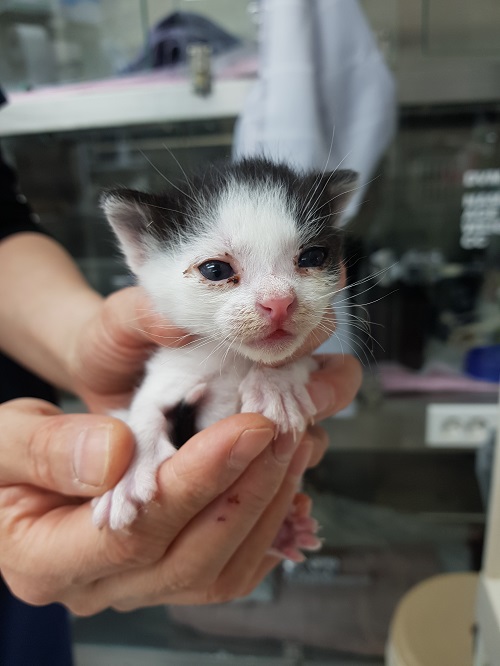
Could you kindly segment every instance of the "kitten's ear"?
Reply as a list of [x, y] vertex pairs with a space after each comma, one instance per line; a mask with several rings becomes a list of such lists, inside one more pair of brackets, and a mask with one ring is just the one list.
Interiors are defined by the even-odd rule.
[[158, 216], [153, 200], [153, 196], [149, 194], [127, 189], [106, 190], [101, 196], [100, 204], [109, 222], [119, 241], [122, 251], [131, 270], [136, 273], [143, 264], [150, 250], [157, 244], [151, 228]]
[[321, 207], [328, 206], [332, 216], [335, 220], [338, 219], [347, 207], [354, 194], [358, 190], [359, 182], [359, 174], [352, 170], [345, 169], [343, 170], [337, 170], [329, 174], [324, 174], [321, 178], [317, 190], [318, 202]]

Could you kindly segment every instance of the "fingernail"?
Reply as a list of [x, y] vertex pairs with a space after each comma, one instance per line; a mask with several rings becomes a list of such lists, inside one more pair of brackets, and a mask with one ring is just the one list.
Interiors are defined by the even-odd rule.
[[258, 454], [266, 448], [272, 440], [274, 436], [274, 430], [269, 428], [246, 429], [239, 437], [232, 448], [229, 459], [229, 466], [235, 469], [242, 469], [248, 466], [251, 461], [256, 458]]
[[331, 414], [335, 405], [335, 396], [333, 388], [327, 383], [320, 381], [312, 381], [308, 386], [309, 393], [317, 411], [316, 417], [322, 417]]
[[98, 487], [102, 485], [106, 478], [109, 464], [110, 440], [112, 425], [107, 424], [101, 426], [85, 429], [78, 437], [75, 446], [73, 461], [73, 467], [76, 478], [81, 483], [89, 486]]
[[291, 459], [301, 438], [299, 435], [293, 433], [280, 434], [273, 444], [273, 449], [275, 457], [279, 462], [288, 463]]

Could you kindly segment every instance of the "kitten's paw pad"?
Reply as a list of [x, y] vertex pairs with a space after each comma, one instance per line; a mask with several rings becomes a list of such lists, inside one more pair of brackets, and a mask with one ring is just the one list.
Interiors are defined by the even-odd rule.
[[270, 552], [283, 558], [298, 562], [304, 561], [305, 557], [302, 551], [318, 551], [322, 546], [322, 541], [317, 535], [319, 527], [317, 521], [310, 516], [312, 503], [309, 497], [302, 493], [298, 493], [295, 497], [292, 505], [271, 547]]
[[264, 415], [276, 424], [280, 433], [293, 432], [303, 432], [312, 421], [316, 411], [315, 407], [306, 388], [310, 370], [306, 363], [282, 368], [253, 368], [241, 383], [240, 392], [242, 403], [241, 412], [255, 412]]
[[101, 497], [93, 501], [93, 523], [100, 528], [107, 524], [114, 530], [124, 529], [130, 526], [136, 518], [140, 509], [153, 500], [158, 488], [156, 478], [158, 469], [163, 461], [172, 455], [172, 447], [168, 444], [168, 448], [163, 446], [149, 456], [142, 456], [136, 459], [116, 486]]
[[156, 469], [145, 472], [141, 465], [128, 470], [118, 484], [95, 502], [93, 510], [93, 523], [100, 528], [107, 524], [114, 530], [123, 529], [131, 525], [136, 518], [140, 508], [152, 500], [157, 491], [156, 476]]
[[109, 491], [101, 497], [94, 499], [92, 503], [93, 511], [93, 523], [100, 529], [108, 525], [114, 530], [123, 529], [129, 526], [135, 519], [139, 510], [133, 501], [123, 497], [119, 499], [116, 489]]

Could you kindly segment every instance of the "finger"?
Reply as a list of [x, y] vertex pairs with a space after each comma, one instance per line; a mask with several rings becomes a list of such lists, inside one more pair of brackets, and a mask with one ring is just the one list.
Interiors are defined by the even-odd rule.
[[308, 387], [309, 392], [317, 410], [315, 420], [319, 421], [340, 411], [351, 403], [360, 387], [362, 380], [362, 369], [360, 363], [354, 356], [346, 354], [333, 354], [331, 355], [315, 355], [314, 357], [320, 364], [320, 369], [312, 373]]
[[[88, 576], [84, 582], [89, 582], [103, 576], [156, 562], [164, 553], [174, 539], [197, 514], [234, 483], [256, 456], [269, 445], [275, 435], [272, 425], [266, 418], [256, 415], [246, 414], [231, 417], [212, 426], [192, 438], [170, 459], [163, 464], [158, 474], [159, 490], [157, 502], [150, 505], [130, 528], [128, 533], [118, 532], [105, 528], [99, 532], [101, 538], [95, 553], [94, 562], [88, 569]], [[87, 518], [90, 525], [90, 514]]]
[[[215, 542], [206, 542], [205, 553], [207, 559], [211, 560], [210, 545], [214, 547], [218, 556], [217, 567], [209, 568], [205, 566], [204, 581], [214, 580], [213, 584], [196, 585], [188, 586], [184, 585], [176, 591], [175, 587], [169, 590], [168, 597], [157, 587], [151, 599], [151, 603], [195, 604], [204, 603], [222, 603], [246, 593], [251, 584], [256, 578], [256, 572], [262, 570], [262, 563], [265, 559], [269, 570], [283, 559], [279, 557], [267, 554], [289, 510], [311, 454], [311, 443], [304, 440], [296, 451], [277, 491], [248, 531], [246, 537], [237, 541], [234, 537], [234, 522], [229, 535], [220, 534], [221, 542], [218, 546]], [[233, 539], [231, 554], [223, 563], [221, 546], [225, 547]], [[223, 499], [215, 512], [225, 508]], [[169, 554], [173, 559], [176, 553], [172, 549]], [[230, 489], [233, 498], [235, 487]], [[198, 566], [203, 567], [204, 563], [199, 561]], [[120, 611], [129, 609], [119, 606]]]
[[[180, 529], [218, 496], [232, 485], [257, 456], [268, 447], [274, 438], [274, 425], [265, 417], [255, 414], [239, 414], [214, 424], [194, 436], [171, 458], [161, 466], [158, 477], [159, 487], [158, 502], [148, 513], [148, 530], [153, 519], [157, 519], [161, 522], [162, 532], [176, 535]], [[222, 445], [221, 440], [226, 442], [226, 446]], [[278, 445], [274, 442], [273, 449]]]
[[278, 564], [282, 563], [283, 560], [277, 556], [269, 553], [266, 553], [256, 569], [253, 573], [251, 579], [246, 583], [246, 587], [243, 588], [241, 596], [244, 597], [250, 594], [271, 572]]
[[[106, 607], [120, 592], [114, 589], [111, 595], [103, 594], [96, 586], [95, 593], [79, 600], [76, 591], [104, 577], [119, 578], [116, 573], [153, 563], [163, 556], [169, 544], [164, 535], [154, 529], [161, 522], [157, 513], [168, 515], [177, 501], [182, 506], [182, 500], [176, 495], [184, 495], [192, 513], [184, 513], [182, 527], [210, 501], [216, 497], [234, 482], [247, 466], [272, 440], [274, 431], [270, 423], [263, 417], [247, 414], [227, 419], [205, 430], [204, 434], [187, 443], [174, 457], [188, 458], [183, 448], [192, 449], [191, 462], [194, 471], [188, 471], [189, 464], [186, 459], [181, 480], [176, 481], [176, 474], [167, 475], [172, 484], [162, 507], [156, 507], [156, 520], [152, 508], [133, 525], [129, 533], [98, 530], [92, 525], [90, 503], [77, 506], [68, 505], [66, 498], [50, 493], [41, 496], [38, 490], [21, 487], [0, 489], [0, 535], [9, 533], [8, 549], [1, 551], [1, 564], [9, 573], [9, 585], [18, 585], [17, 592], [23, 599], [35, 604], [62, 601], [83, 614], [93, 613]], [[190, 493], [192, 481], [195, 489], [207, 486], [194, 501]], [[28, 571], [36, 571], [37, 580], [29, 585]], [[206, 469], [200, 465], [198, 454], [203, 451]], [[15, 544], [23, 541], [22, 553], [16, 553]], [[219, 470], [220, 474], [207, 477], [207, 471]]]
[[0, 484], [29, 484], [68, 495], [89, 496], [99, 495], [116, 484], [127, 468], [132, 457], [134, 445], [133, 435], [124, 423], [111, 417], [84, 414], [66, 415], [53, 405], [39, 400], [21, 399], [6, 403], [0, 407], [0, 416], [2, 427], [0, 434]]
[[[216, 597], [215, 601], [221, 601], [228, 596], [231, 590], [239, 586], [243, 591], [248, 588], [256, 573], [260, 568], [262, 561], [271, 547], [286, 516], [289, 511], [301, 481], [303, 473], [308, 464], [311, 455], [312, 443], [308, 438], [304, 438], [289, 467], [282, 483], [276, 495], [261, 515], [256, 525], [239, 547], [218, 578], [217, 585], [212, 595]], [[274, 561], [280, 561], [277, 556]]]
[[[193, 487], [199, 495], [200, 484], [193, 486], [193, 478], [186, 477], [180, 467], [180, 493], [173, 493], [166, 480], [179, 484], [169, 470], [176, 467], [167, 464], [180, 456], [186, 445], [169, 461], [162, 466], [161, 477], [166, 490], [164, 499], [160, 498], [161, 511], [153, 507], [148, 512], [145, 537], [152, 534], [168, 534], [160, 537], [163, 543], [172, 542], [169, 548], [164, 548], [164, 555], [155, 565], [125, 572], [95, 583], [94, 598], [105, 605], [112, 599], [121, 598], [112, 605], [121, 611], [136, 607], [142, 598], [149, 605], [166, 595], [198, 593], [208, 588], [256, 523], [280, 487], [296, 447], [292, 442], [292, 437], [281, 437], [271, 446], [261, 447], [261, 452], [242, 474], [233, 479], [233, 484], [219, 459], [212, 468], [200, 461], [198, 474], [212, 487], [210, 499], [202, 488], [202, 508], [193, 515]], [[227, 419], [226, 423], [251, 416], [246, 414]], [[226, 487], [221, 489], [217, 472]], [[211, 449], [209, 442], [205, 441], [205, 451]], [[263, 417], [253, 417], [269, 424]], [[255, 452], [255, 444], [248, 448]], [[213, 470], [216, 479], [210, 478]], [[185, 505], [191, 508], [187, 514]], [[204, 431], [205, 438], [210, 428]]]
[[314, 467], [320, 462], [328, 448], [329, 442], [328, 434], [326, 432], [322, 427], [315, 425], [309, 427], [304, 438], [310, 440], [311, 444], [311, 454], [307, 467]]

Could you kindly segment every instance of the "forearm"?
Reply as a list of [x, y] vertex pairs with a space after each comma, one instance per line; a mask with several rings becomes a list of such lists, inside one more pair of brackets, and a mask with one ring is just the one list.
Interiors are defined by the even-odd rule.
[[0, 243], [0, 349], [25, 366], [61, 388], [72, 390], [72, 382], [68, 372], [68, 362], [74, 340], [84, 323], [90, 319], [100, 307], [102, 299], [87, 283], [66, 251], [52, 239], [37, 233], [19, 233], [8, 237]]

